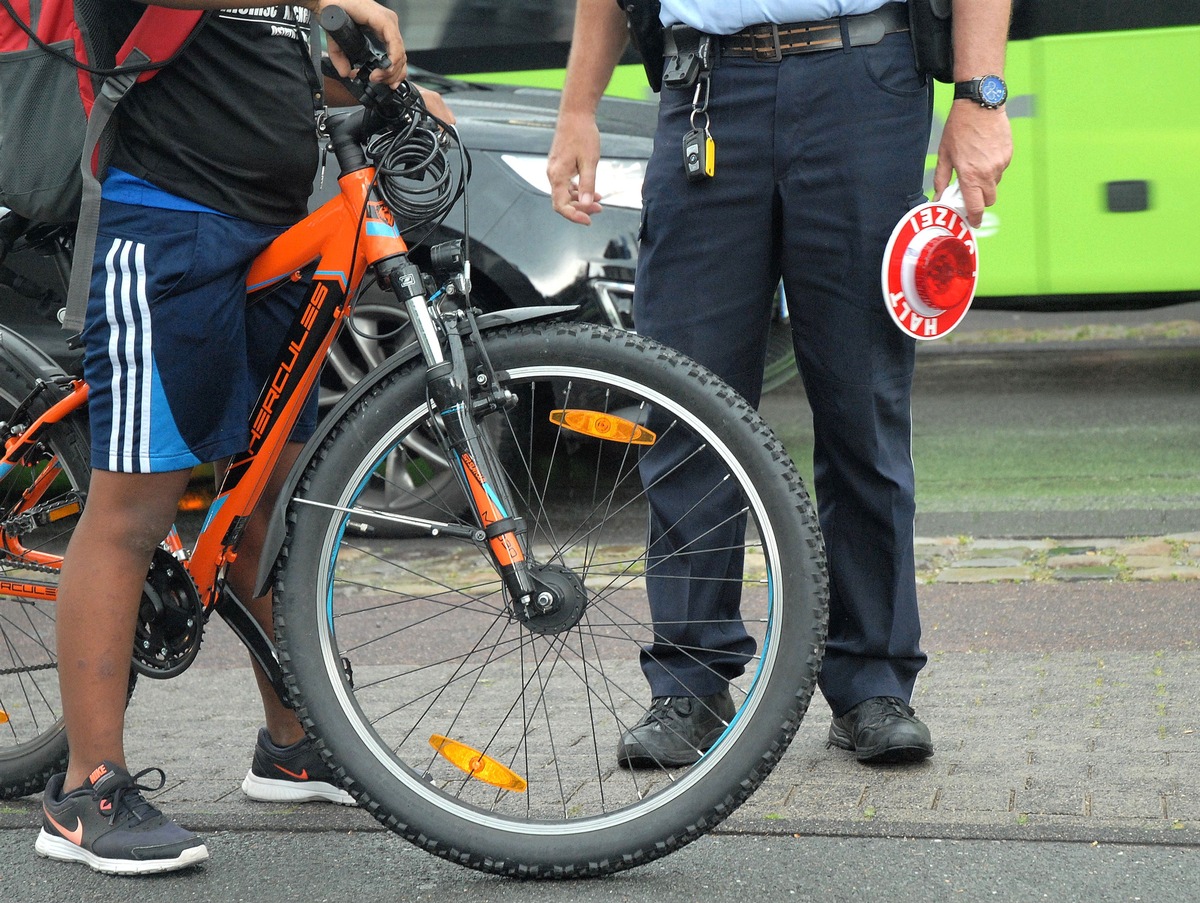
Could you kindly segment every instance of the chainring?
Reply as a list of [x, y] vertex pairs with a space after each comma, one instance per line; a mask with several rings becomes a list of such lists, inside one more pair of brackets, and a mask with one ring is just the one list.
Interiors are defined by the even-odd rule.
[[166, 679], [179, 675], [191, 665], [199, 651], [205, 618], [203, 605], [191, 577], [183, 566], [169, 551], [161, 547], [155, 551], [143, 590], [136, 629], [132, 662], [135, 671], [153, 679]]

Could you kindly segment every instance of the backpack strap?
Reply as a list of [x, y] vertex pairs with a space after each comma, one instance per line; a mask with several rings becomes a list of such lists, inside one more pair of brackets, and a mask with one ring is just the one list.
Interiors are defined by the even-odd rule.
[[116, 56], [117, 69], [128, 68], [105, 78], [96, 94], [88, 118], [80, 164], [82, 183], [81, 204], [73, 251], [71, 275], [62, 327], [73, 335], [82, 332], [90, 292], [91, 276], [99, 223], [101, 192], [99, 177], [101, 166], [101, 144], [116, 107], [136, 83], [151, 78], [174, 58], [196, 32], [203, 20], [204, 10], [185, 10], [149, 5]]

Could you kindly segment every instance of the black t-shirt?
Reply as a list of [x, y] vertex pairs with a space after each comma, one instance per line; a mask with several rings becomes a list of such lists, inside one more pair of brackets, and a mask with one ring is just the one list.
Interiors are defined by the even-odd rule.
[[[281, 6], [223, 10], [211, 13], [183, 54], [151, 79], [136, 86], [117, 108], [118, 127], [111, 164], [174, 194], [231, 215], [261, 223], [289, 225], [305, 215], [317, 164], [312, 75], [307, 38], [311, 13], [303, 7]], [[113, 16], [113, 27], [128, 30], [145, 7], [131, 0], [113, 0], [112, 6], [121, 8], [120, 16]]]

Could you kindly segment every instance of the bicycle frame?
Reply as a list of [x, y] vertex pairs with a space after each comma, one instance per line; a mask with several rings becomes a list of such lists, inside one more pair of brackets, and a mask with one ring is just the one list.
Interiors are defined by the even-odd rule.
[[[479, 529], [470, 531], [471, 538], [487, 544], [516, 604], [548, 606], [556, 600], [530, 575], [525, 559], [522, 520], [511, 516], [507, 490], [492, 481], [488, 448], [473, 425], [479, 403], [501, 405], [503, 399], [472, 400], [461, 336], [433, 318], [422, 272], [406, 260], [408, 248], [387, 205], [374, 186], [376, 170], [364, 161], [360, 141], [339, 141], [339, 135], [356, 134], [362, 111], [330, 119], [333, 143], [344, 173], [339, 179], [341, 193], [280, 235], [252, 264], [247, 281], [248, 294], [267, 290], [314, 267], [310, 288], [287, 333], [275, 365], [249, 416], [250, 445], [231, 461], [189, 557], [174, 530], [166, 540], [168, 548], [184, 563], [207, 615], [214, 609], [228, 622], [282, 693], [282, 679], [272, 642], [226, 584], [227, 567], [236, 559], [245, 526], [262, 497], [341, 325], [349, 315], [363, 278], [372, 266], [405, 305], [429, 370], [430, 392], [445, 427], [445, 440], [457, 463], [458, 479], [474, 508]], [[72, 380], [69, 393], [27, 429], [8, 440], [0, 466], [0, 476], [38, 443], [39, 432], [85, 406], [88, 386], [81, 380]], [[33, 511], [59, 470], [53, 463], [42, 472], [12, 513], [18, 517]], [[45, 600], [56, 598], [57, 588], [52, 583], [24, 582], [3, 587], [11, 595]], [[8, 552], [45, 567], [56, 567], [62, 559], [21, 548], [16, 537], [3, 533], [3, 541]], [[68, 500], [36, 515], [51, 518], [77, 513], [83, 500]], [[468, 314], [462, 329], [464, 335], [479, 329]], [[298, 461], [287, 482], [291, 486], [304, 461]], [[277, 546], [268, 541], [263, 553]]]
[[[368, 217], [359, 216], [368, 200], [375, 171], [370, 168], [342, 177], [342, 193], [280, 235], [255, 261], [246, 287], [250, 293], [289, 278], [299, 278], [299, 270], [315, 261], [319, 262], [306, 298], [292, 323], [271, 380], [264, 387], [250, 416], [251, 446], [234, 458], [186, 565], [207, 609], [218, 602], [222, 574], [237, 555], [237, 546], [247, 518], [261, 498], [310, 390], [315, 385], [323, 358], [332, 342], [369, 265], [385, 258], [406, 253], [408, 248], [392, 223], [385, 204], [372, 200]], [[88, 387], [82, 380], [72, 380], [69, 393], [21, 433], [7, 440], [0, 473], [10, 470], [37, 441], [40, 432], [87, 405]], [[18, 548], [15, 537], [4, 536], [7, 549], [43, 566], [59, 563], [59, 558]], [[45, 599], [57, 596], [53, 584], [22, 584], [27, 590], [11, 589], [14, 595]], [[57, 474], [56, 468], [48, 466], [25, 494], [34, 503]], [[13, 513], [22, 514], [30, 505], [22, 504]]]
[[205, 606], [216, 604], [224, 569], [236, 558], [238, 542], [249, 515], [260, 500], [311, 389], [316, 384], [322, 362], [350, 308], [368, 266], [408, 251], [383, 201], [369, 200], [375, 170], [368, 167], [340, 178], [342, 193], [279, 236], [255, 261], [246, 284], [249, 292], [257, 291], [288, 278], [299, 278], [300, 269], [318, 261], [309, 291], [292, 324], [270, 379], [264, 386], [249, 419], [251, 439], [249, 449], [233, 458], [199, 535], [189, 568]]

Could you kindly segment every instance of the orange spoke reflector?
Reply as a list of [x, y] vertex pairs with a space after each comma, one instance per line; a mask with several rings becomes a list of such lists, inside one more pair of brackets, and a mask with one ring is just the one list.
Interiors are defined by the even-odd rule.
[[628, 444], [653, 445], [657, 439], [654, 432], [628, 420], [606, 413], [576, 409], [552, 410], [549, 415], [550, 421], [566, 429], [604, 440]]
[[496, 760], [458, 741], [439, 735], [431, 735], [429, 743], [444, 758], [471, 777], [502, 789], [523, 792], [527, 787], [527, 782], [522, 778]]
[[0, 710], [0, 724], [4, 724], [9, 721], [9, 717], [5, 711]]

